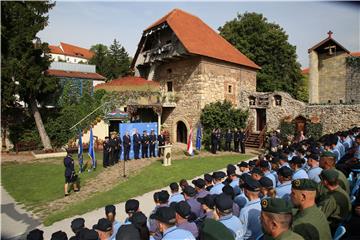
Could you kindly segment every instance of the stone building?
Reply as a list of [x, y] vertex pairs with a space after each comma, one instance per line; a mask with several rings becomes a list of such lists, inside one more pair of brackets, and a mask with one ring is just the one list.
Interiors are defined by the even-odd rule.
[[347, 62], [348, 57], [359, 56], [359, 53], [351, 53], [332, 37], [332, 32], [328, 31], [328, 37], [308, 50], [310, 63], [309, 70], [309, 103], [316, 103], [314, 104], [323, 103], [360, 103], [360, 74], [358, 70], [352, 68]]
[[217, 101], [229, 100], [236, 107], [240, 107], [240, 93], [244, 91], [256, 92], [256, 71], [261, 68], [245, 56], [197, 17], [178, 9], [175, 9], [144, 30], [132, 64], [136, 75], [159, 83], [162, 96], [162, 108], [161, 121], [163, 128], [169, 130], [171, 142], [185, 142], [191, 127], [196, 127], [199, 121], [201, 110], [206, 104]]

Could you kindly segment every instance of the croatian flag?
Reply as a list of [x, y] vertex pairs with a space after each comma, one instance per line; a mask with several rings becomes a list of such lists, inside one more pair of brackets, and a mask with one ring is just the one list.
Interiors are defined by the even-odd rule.
[[187, 151], [190, 155], [194, 155], [193, 146], [192, 140], [193, 134], [193, 127], [192, 129], [191, 127], [190, 132], [187, 144]]
[[90, 128], [90, 134], [89, 147], [88, 154], [90, 157], [92, 161], [92, 168], [95, 169], [96, 167], [95, 151], [94, 150], [93, 133], [92, 128]]
[[78, 158], [80, 169], [80, 173], [83, 172], [83, 152], [82, 137], [82, 132], [83, 131], [79, 130], [79, 134], [78, 149]]

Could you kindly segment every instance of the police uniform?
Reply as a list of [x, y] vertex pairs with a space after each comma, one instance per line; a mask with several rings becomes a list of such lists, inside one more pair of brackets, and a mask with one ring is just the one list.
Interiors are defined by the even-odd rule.
[[141, 143], [141, 138], [139, 133], [135, 133], [133, 136], [133, 143], [134, 157], [135, 159], [139, 159], [139, 155]]
[[300, 168], [296, 170], [295, 170], [292, 177], [293, 180], [300, 179], [307, 179], [309, 178], [308, 175], [304, 169]]
[[126, 161], [130, 159], [129, 156], [130, 151], [131, 147], [131, 139], [129, 135], [127, 134], [126, 133], [123, 137], [124, 154], [124, 160]]
[[[165, 146], [165, 136], [163, 134], [159, 134], [157, 138], [158, 142], [158, 146], [160, 147], [161, 146]], [[158, 148], [158, 155], [159, 157], [162, 156], [164, 151], [163, 148]]]
[[[220, 194], [222, 193], [222, 189], [224, 186], [224, 184], [220, 182], [219, 182], [215, 184], [214, 185], [210, 190], [210, 194]], [[213, 178], [219, 180], [220, 180], [226, 176], [224, 172], [218, 171], [220, 172], [214, 172], [213, 174]]]
[[319, 176], [323, 169], [318, 166], [317, 167], [311, 168], [309, 169], [307, 173], [309, 178], [310, 179], [318, 183], [322, 182], [321, 181], [320, 177]]
[[109, 138], [107, 137], [105, 137], [105, 141], [103, 143], [103, 167], [105, 168], [109, 166]]
[[74, 164], [74, 160], [72, 158], [70, 154], [69, 154], [64, 158], [65, 174], [65, 183], [72, 183], [76, 181], [77, 176], [75, 174]]
[[119, 160], [122, 152], [122, 142], [120, 137], [115, 137], [115, 148], [114, 155], [115, 153], [114, 163], [118, 163]]
[[184, 196], [180, 193], [175, 193], [171, 195], [169, 199], [169, 204], [173, 202], [178, 202], [183, 201], [185, 200]]
[[[247, 239], [256, 239], [260, 234], [261, 236], [262, 232], [260, 220], [261, 206], [260, 202], [260, 198], [249, 201], [249, 202], [241, 209], [239, 218], [243, 228], [241, 232], [240, 238]], [[259, 182], [255, 180], [250, 177], [251, 178], [245, 178], [244, 181], [244, 188], [250, 191], [255, 192], [259, 192], [260, 190], [260, 186]]]
[[[319, 208], [323, 211], [328, 220], [330, 224], [330, 227], [333, 233], [335, 232], [338, 226], [350, 213], [351, 209], [351, 205], [350, 201], [349, 196], [339, 185], [335, 190], [329, 191], [327, 193], [320, 201], [318, 204]], [[321, 174], [322, 180], [334, 181], [338, 179], [338, 172], [332, 169], [328, 170], [324, 170]]]
[[155, 152], [155, 147], [157, 139], [157, 138], [153, 130], [152, 129], [150, 136], [149, 136], [150, 152], [150, 157], [156, 157]]
[[234, 133], [234, 150], [235, 152], [239, 152], [239, 145], [240, 137], [240, 133], [241, 132], [237, 131], [235, 132]]
[[197, 238], [199, 234], [197, 226], [195, 222], [189, 222], [188, 220], [191, 214], [191, 208], [187, 202], [185, 201], [181, 201], [170, 206], [174, 207], [176, 212], [183, 220], [181, 222], [177, 222], [177, 226], [179, 229], [183, 229], [188, 231], [192, 233], [195, 238]]
[[[292, 230], [302, 236], [306, 240], [320, 239], [318, 240], [326, 239], [332, 239], [329, 225], [325, 215], [315, 204], [313, 206], [306, 208], [302, 210], [298, 210], [295, 214], [293, 220]], [[318, 185], [314, 181], [307, 179], [298, 179], [293, 181], [292, 182], [292, 187], [293, 189], [309, 191], [316, 191]]]
[[227, 132], [225, 135], [226, 149], [224, 150], [228, 151], [231, 151], [231, 144], [233, 137], [231, 132]]
[[174, 240], [178, 239], [195, 240], [195, 238], [192, 233], [186, 230], [182, 229], [179, 228], [175, 226], [176, 218], [176, 214], [174, 209], [170, 207], [161, 207], [157, 209], [155, 213], [150, 215], [150, 218], [166, 224], [168, 225], [172, 225], [172, 226], [166, 229], [163, 233], [162, 240]]
[[[142, 153], [142, 158], [148, 158], [148, 152], [149, 140], [149, 136], [145, 135], [146, 134], [143, 134], [141, 139]], [[145, 130], [144, 133], [146, 132]]]
[[291, 181], [286, 181], [282, 183], [276, 188], [276, 193], [278, 197], [286, 200], [290, 200], [291, 188]]
[[190, 198], [185, 201], [190, 205], [191, 209], [191, 212], [194, 213], [197, 218], [203, 216], [203, 211], [200, 203], [197, 201], [196, 196], [196, 191], [193, 187], [189, 186], [186, 186], [184, 190], [184, 193]]
[[[266, 213], [279, 214], [292, 214], [292, 205], [287, 201], [283, 199], [277, 198], [269, 198], [267, 199], [263, 199], [261, 202], [262, 212]], [[275, 237], [273, 237], [265, 233], [263, 239], [266, 240], [285, 240], [289, 239], [294, 240], [303, 240], [303, 238], [299, 234], [295, 233], [289, 229], [287, 229]]]
[[232, 213], [233, 201], [230, 199], [232, 198], [224, 193], [215, 197], [215, 204], [217, 209], [222, 213], [224, 213], [224, 215], [220, 216], [219, 221], [220, 222], [226, 226], [233, 234], [236, 239], [238, 239], [242, 234], [242, 229], [240, 219], [235, 216]]

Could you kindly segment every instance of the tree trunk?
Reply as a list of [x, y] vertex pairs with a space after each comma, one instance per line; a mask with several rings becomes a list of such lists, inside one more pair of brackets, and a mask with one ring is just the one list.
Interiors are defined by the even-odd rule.
[[30, 99], [30, 106], [31, 112], [34, 117], [37, 128], [43, 145], [44, 146], [44, 150], [48, 150], [52, 149], [51, 143], [43, 123], [41, 115], [37, 106], [36, 100], [34, 99]]

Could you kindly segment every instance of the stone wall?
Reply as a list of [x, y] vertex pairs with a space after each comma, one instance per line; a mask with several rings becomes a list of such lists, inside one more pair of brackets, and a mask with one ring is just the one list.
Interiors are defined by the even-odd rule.
[[330, 100], [332, 104], [333, 103], [338, 103], [345, 102], [345, 97], [346, 75], [346, 65], [345, 61], [348, 54], [344, 52], [339, 52], [334, 55], [330, 55], [326, 53], [319, 54], [319, 88], [319, 103], [329, 103]]
[[350, 66], [347, 66], [346, 79], [346, 102], [351, 103], [360, 103], [360, 71], [359, 71], [354, 68]]
[[306, 117], [318, 116], [323, 126], [323, 133], [333, 133], [337, 131], [345, 130], [357, 125], [360, 126], [360, 104], [356, 104], [352, 105], [310, 105], [306, 106], [304, 113]]

